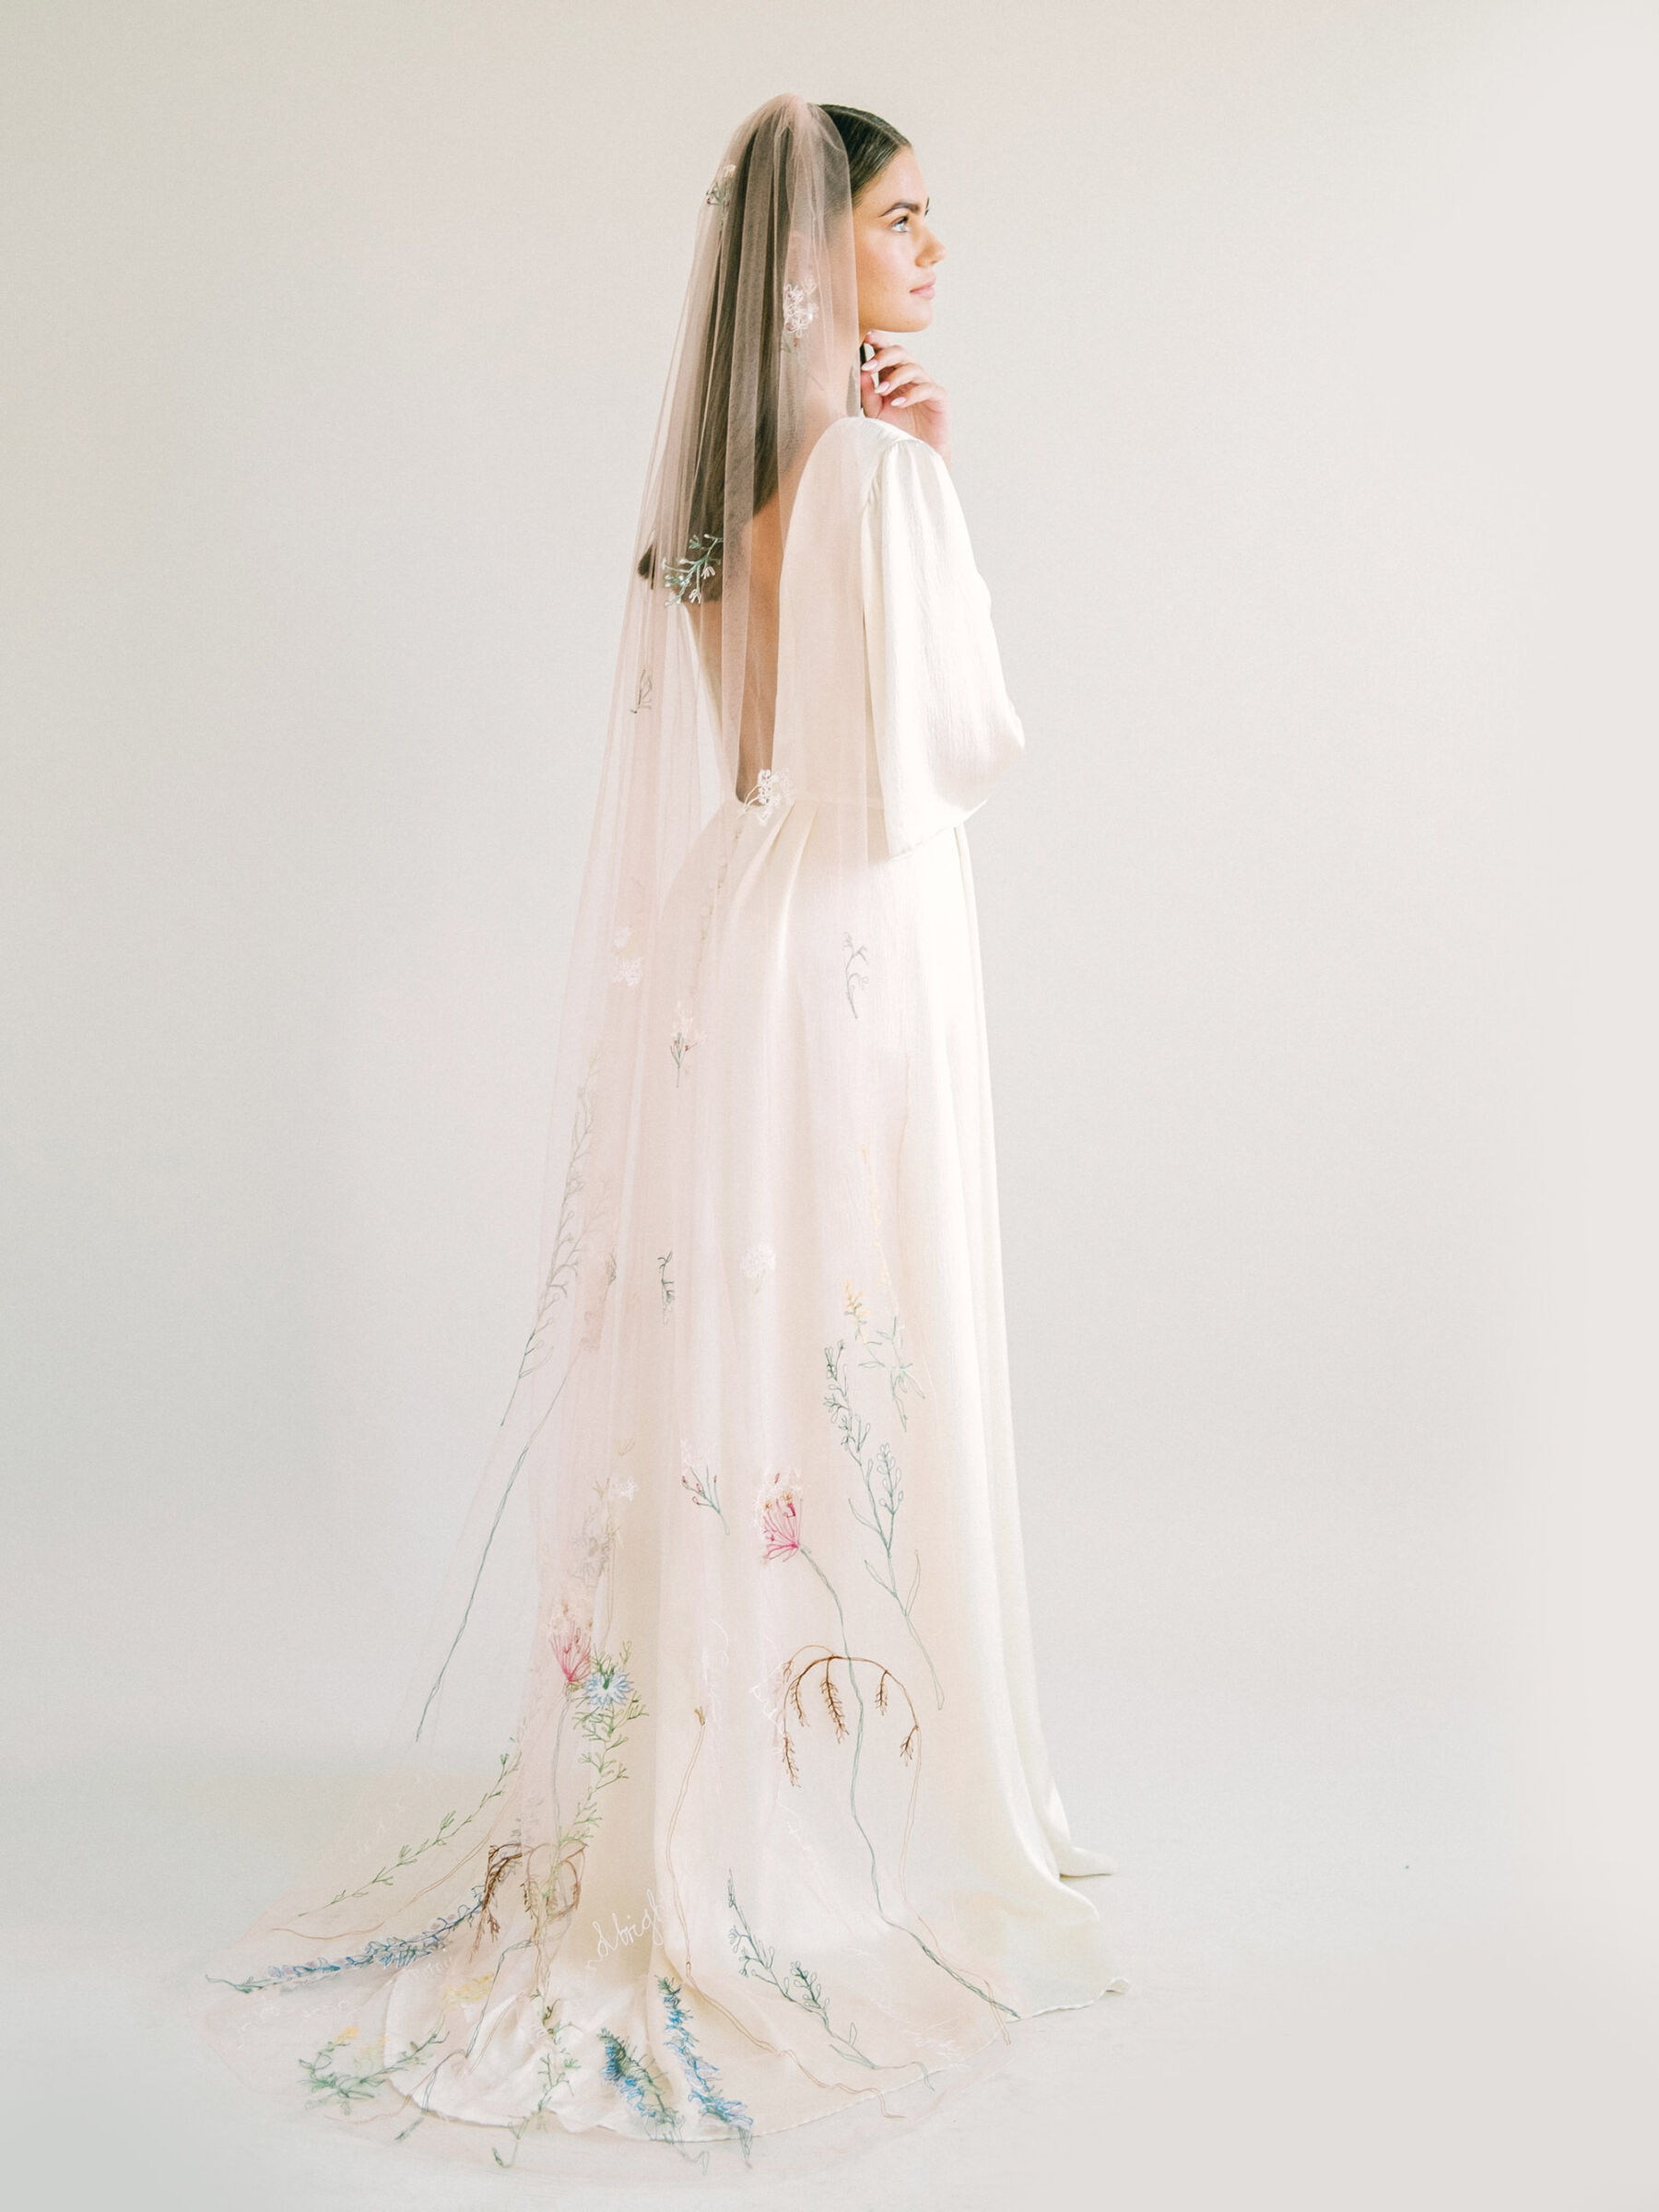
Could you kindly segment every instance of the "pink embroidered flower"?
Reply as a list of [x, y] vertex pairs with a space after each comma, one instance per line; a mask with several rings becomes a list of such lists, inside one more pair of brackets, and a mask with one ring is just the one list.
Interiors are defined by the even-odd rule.
[[682, 1441], [682, 1485], [697, 1503], [712, 1511], [724, 1521], [724, 1512], [718, 1499], [718, 1476], [712, 1473], [707, 1463], [693, 1460], [689, 1444]]
[[677, 1006], [674, 1029], [670, 1040], [670, 1051], [677, 1071], [677, 1081], [685, 1063], [699, 1041], [699, 1031], [691, 1010], [683, 1001]]
[[550, 1631], [550, 1638], [556, 1657], [567, 1684], [575, 1684], [586, 1676], [592, 1665], [591, 1631], [588, 1624], [572, 1614], [568, 1605], [563, 1606]]
[[770, 1489], [762, 1493], [759, 1505], [763, 1558], [768, 1562], [794, 1555], [800, 1547], [798, 1495], [778, 1476]]

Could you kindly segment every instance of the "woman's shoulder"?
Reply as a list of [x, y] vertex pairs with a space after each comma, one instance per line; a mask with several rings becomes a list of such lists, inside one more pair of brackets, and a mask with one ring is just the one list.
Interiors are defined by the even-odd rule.
[[837, 419], [823, 435], [822, 443], [834, 440], [836, 453], [866, 499], [883, 478], [890, 478], [892, 470], [882, 465], [894, 455], [894, 465], [902, 471], [927, 471], [930, 464], [943, 470], [944, 465], [927, 443], [894, 425], [854, 413]]
[[861, 444], [869, 452], [877, 453], [892, 443], [914, 442], [909, 434], [893, 425], [865, 416], [861, 412], [852, 412], [834, 420], [824, 433], [825, 437], [836, 437]]

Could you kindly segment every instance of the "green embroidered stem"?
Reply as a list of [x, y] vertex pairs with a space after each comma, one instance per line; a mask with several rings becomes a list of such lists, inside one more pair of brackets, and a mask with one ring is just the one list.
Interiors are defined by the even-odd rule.
[[417, 1845], [402, 1845], [394, 1860], [382, 1866], [358, 1888], [339, 1892], [323, 1906], [298, 1916], [307, 1917], [342, 1903], [365, 1898], [374, 1887], [392, 1885], [397, 1876], [417, 1864], [431, 1851], [451, 1845], [488, 1806], [502, 1795], [508, 1780], [518, 1767], [517, 1747], [511, 1747], [500, 1754], [498, 1776], [472, 1811], [459, 1818], [453, 1810], [445, 1814], [433, 1833]]
[[[560, 1828], [554, 1842], [554, 1872], [541, 1888], [542, 1901], [552, 1915], [562, 1918], [573, 1910], [581, 1890], [581, 1864], [601, 1821], [600, 1794], [628, 1775], [619, 1756], [632, 1726], [646, 1716], [646, 1706], [625, 1672], [630, 1647], [625, 1643], [614, 1656], [595, 1654], [586, 1673], [571, 1687], [569, 1711], [574, 1712], [576, 1730], [587, 1743], [578, 1761], [591, 1770], [593, 1777], [568, 1826]], [[565, 1900], [558, 1895], [560, 1874], [570, 1870], [572, 1893]]]
[[[299, 2061], [313, 2101], [335, 2100], [343, 2111], [348, 2111], [353, 2103], [374, 2099], [391, 2081], [394, 2076], [418, 2064], [442, 2038], [442, 2029], [438, 2029], [420, 2042], [410, 2044], [400, 2055], [379, 2064], [364, 2063], [354, 2069], [335, 2065], [335, 2053], [351, 2048], [352, 2036], [339, 2037], [321, 2047], [312, 2059]], [[360, 2055], [368, 2062], [367, 2051]]]
[[582, 1238], [575, 1218], [575, 1202], [585, 1186], [585, 1166], [594, 1124], [592, 1068], [577, 1092], [567, 1169], [549, 1264], [519, 1369], [519, 1381], [544, 1362], [547, 1348], [547, 1339], [555, 1309], [569, 1293]]
[[665, 579], [669, 597], [677, 603], [700, 603], [705, 588], [712, 580], [719, 565], [718, 555], [722, 541], [720, 534], [695, 534], [688, 539], [686, 557], [665, 565]]
[[855, 2026], [839, 2031], [831, 2022], [819, 1980], [797, 1960], [792, 1962], [787, 1973], [781, 1977], [776, 1969], [774, 1949], [760, 1943], [735, 1896], [735, 1876], [729, 1872], [727, 1899], [736, 1924], [728, 1933], [740, 1974], [761, 1981], [785, 2001], [816, 2018], [841, 2057], [874, 2070], [877, 2063], [857, 2048]]
[[943, 1707], [944, 1696], [937, 1671], [912, 1617], [920, 1580], [920, 1554], [916, 1553], [907, 1592], [900, 1594], [893, 1552], [898, 1511], [903, 1496], [900, 1471], [887, 1444], [870, 1455], [868, 1426], [853, 1410], [842, 1363], [844, 1341], [824, 1348], [829, 1384], [824, 1401], [843, 1450], [856, 1467], [863, 1486], [867, 1512], [861, 1512], [856, 1500], [848, 1501], [855, 1521], [874, 1534], [881, 1547], [885, 1574], [867, 1559], [864, 1563], [873, 1581], [892, 1598], [930, 1672], [938, 1707]]

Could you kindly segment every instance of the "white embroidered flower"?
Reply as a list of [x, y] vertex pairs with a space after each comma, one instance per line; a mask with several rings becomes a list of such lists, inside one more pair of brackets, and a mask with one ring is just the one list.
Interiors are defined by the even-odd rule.
[[705, 194], [706, 204], [724, 210], [731, 190], [731, 180], [735, 173], [735, 164], [726, 164], [722, 168], [717, 176]]
[[623, 924], [617, 929], [613, 936], [613, 948], [619, 953], [626, 948], [632, 935], [632, 925]]
[[759, 1243], [753, 1246], [744, 1254], [740, 1263], [741, 1272], [757, 1291], [764, 1279], [776, 1266], [776, 1253], [771, 1244]]
[[723, 542], [720, 534], [695, 534], [688, 539], [687, 554], [682, 559], [666, 563], [665, 570], [665, 579], [669, 596], [678, 604], [701, 603], [705, 588], [711, 583], [719, 568], [719, 549]]
[[614, 968], [615, 979], [621, 982], [629, 988], [637, 987], [641, 982], [642, 971], [642, 958], [638, 956], [627, 959], [617, 959]]
[[809, 274], [802, 284], [785, 283], [783, 289], [783, 304], [782, 316], [785, 333], [785, 346], [792, 350], [797, 349], [801, 336], [816, 319], [818, 309], [815, 296], [818, 288], [816, 278]]
[[759, 770], [755, 789], [750, 802], [759, 819], [767, 820], [777, 808], [788, 805], [793, 797], [793, 783], [786, 771], [766, 769]]

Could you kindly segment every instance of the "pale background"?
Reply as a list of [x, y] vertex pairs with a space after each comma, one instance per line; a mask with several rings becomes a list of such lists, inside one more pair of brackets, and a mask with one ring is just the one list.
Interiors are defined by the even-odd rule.
[[2, 3], [0, 25], [0, 497], [4, 501], [5, 1529], [6, 2146], [30, 2206], [484, 2206], [505, 2184], [275, 2124], [180, 2025], [178, 1989], [316, 1844], [391, 1717], [512, 1375], [532, 1288], [546, 1096], [637, 503], [700, 194], [732, 124], [782, 88], [884, 112], [915, 140], [949, 255], [924, 359], [954, 394], [958, 476], [1029, 752], [972, 825], [989, 1005], [1021, 1479], [1045, 1716], [1076, 1831], [1124, 1863], [1095, 1892], [1117, 1926], [1131, 1996], [1033, 2030], [1005, 2073], [886, 2156], [776, 2194], [787, 2205], [1370, 2207], [1654, 2206], [1653, 1516], [1643, 1369], [1653, 1365], [1652, 985], [1639, 961], [1653, 829], [1633, 769], [1653, 735], [1639, 647], [1653, 618], [1653, 13], [1636, 6], [1112, 0], [1112, 5], [116, 5]]

